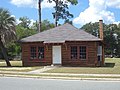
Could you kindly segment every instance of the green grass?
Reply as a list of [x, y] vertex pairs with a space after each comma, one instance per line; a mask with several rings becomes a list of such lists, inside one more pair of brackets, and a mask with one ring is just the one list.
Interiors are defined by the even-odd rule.
[[22, 65], [22, 61], [10, 61], [11, 65], [11, 67], [7, 67], [6, 62], [4, 60], [0, 60], [0, 71], [12, 71], [25, 72], [34, 70], [44, 68], [42, 66], [30, 67], [23, 67]]
[[[11, 65], [11, 66], [16, 67], [14, 66], [18, 67], [22, 66], [22, 61], [10, 61]], [[0, 67], [6, 67], [7, 66], [5, 61], [4, 60], [0, 60]]]
[[62, 67], [47, 71], [45, 72], [50, 73], [69, 73], [84, 74], [120, 74], [120, 58], [109, 58], [105, 59], [105, 61], [106, 65], [103, 67]]
[[[69, 73], [84, 74], [120, 74], [120, 58], [107, 58], [105, 61], [106, 65], [103, 67], [62, 67], [54, 69], [47, 71], [45, 72], [50, 73]], [[43, 68], [43, 66], [31, 67], [22, 67], [22, 61], [10, 61], [12, 66], [13, 67], [7, 67], [5, 61], [0, 61], [0, 71], [16, 71], [25, 72], [34, 70]]]

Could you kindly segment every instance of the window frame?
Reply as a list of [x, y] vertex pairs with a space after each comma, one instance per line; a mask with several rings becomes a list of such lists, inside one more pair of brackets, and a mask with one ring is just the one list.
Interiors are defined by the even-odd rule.
[[[70, 45], [70, 60], [76, 60], [76, 61], [78, 60], [81, 61], [79, 60], [83, 61], [87, 61], [88, 60], [88, 56], [87, 45]], [[80, 59], [80, 47], [86, 47], [86, 59]], [[71, 47], [77, 47], [77, 59], [72, 59], [71, 56]]]
[[[30, 59], [37, 59], [37, 48], [35, 46], [31, 46], [30, 49]], [[35, 52], [31, 52], [32, 50], [31, 51], [32, 47], [36, 49]], [[36, 57], [35, 57], [36, 58], [32, 57], [32, 53], [34, 57], [34, 55], [34, 53]], [[33, 49], [33, 51], [34, 51], [34, 50]]]
[[43, 54], [43, 58], [39, 58], [39, 51], [38, 52], [37, 51], [38, 55], [37, 57], [39, 60], [43, 60], [45, 57], [45, 50], [44, 46], [39, 46], [36, 48], [38, 48], [38, 51], [39, 49], [39, 47], [42, 48], [40, 47], [42, 47], [44, 51]]
[[[74, 60], [77, 60], [78, 59], [78, 48], [77, 46], [71, 46], [70, 47], [70, 59]], [[76, 55], [77, 58], [73, 58], [73, 59], [71, 57], [73, 56], [71, 54], [73, 53], [72, 51], [71, 53], [72, 49], [71, 47], [77, 47], [77, 57]]]
[[[79, 46], [79, 58], [80, 60], [86, 60], [87, 58], [87, 51], [87, 47], [85, 46]], [[82, 52], [80, 50], [81, 48], [80, 47], [85, 47], [86, 49], [85, 51], [86, 51], [86, 52]], [[80, 58], [81, 54], [80, 56], [80, 53], [85, 54], [86, 59], [85, 57], [85, 59], [84, 58]]]
[[[37, 60], [41, 61], [45, 60], [45, 47], [42, 45], [30, 45], [30, 47], [29, 52], [30, 50], [29, 58], [30, 60]], [[44, 58], [40, 58], [42, 59], [38, 58], [39, 54], [38, 49], [39, 47], [43, 47], [44, 49], [44, 56], [43, 54]], [[31, 56], [31, 47], [36, 47], [36, 58], [34, 58], [32, 59]]]

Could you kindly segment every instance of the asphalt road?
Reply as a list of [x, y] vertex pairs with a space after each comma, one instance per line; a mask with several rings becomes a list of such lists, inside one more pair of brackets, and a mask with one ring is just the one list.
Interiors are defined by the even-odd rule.
[[120, 81], [93, 81], [89, 80], [91, 81], [83, 80], [61, 80], [53, 79], [55, 80], [49, 79], [42, 79], [26, 78], [16, 78], [4, 77], [0, 77], [0, 90], [120, 90]]

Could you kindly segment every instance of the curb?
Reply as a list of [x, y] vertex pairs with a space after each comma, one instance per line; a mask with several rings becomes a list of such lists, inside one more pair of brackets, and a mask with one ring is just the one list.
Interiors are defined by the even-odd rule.
[[43, 79], [55, 79], [68, 80], [89, 80], [102, 81], [120, 81], [120, 78], [83, 78], [77, 77], [73, 77], [65, 76], [67, 77], [63, 76], [58, 76], [60, 77], [56, 76], [52, 77], [54, 76], [33, 76], [31, 75], [30, 77], [30, 74], [23, 75], [19, 75], [5, 74], [0, 74], [0, 77], [12, 77], [25, 78], [30, 78]]

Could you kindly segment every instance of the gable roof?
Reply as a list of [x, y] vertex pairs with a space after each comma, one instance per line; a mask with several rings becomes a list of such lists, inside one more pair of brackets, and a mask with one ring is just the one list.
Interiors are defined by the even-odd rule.
[[83, 30], [80, 30], [71, 25], [67, 23], [66, 24], [56, 27], [52, 29], [47, 30], [31, 36], [21, 39], [21, 42], [37, 42], [52, 43], [64, 43], [66, 41], [101, 41], [101, 39], [94, 36], [88, 33]]

